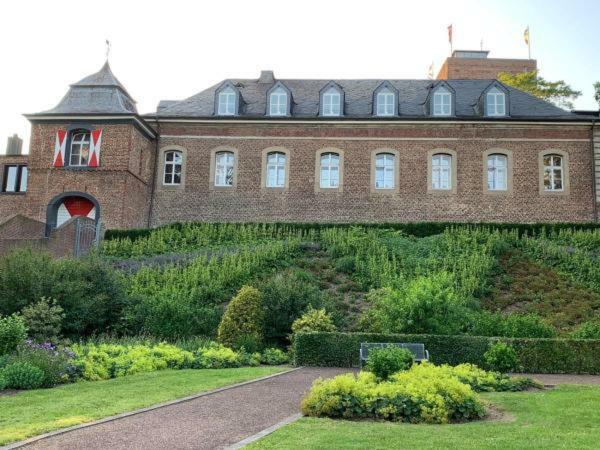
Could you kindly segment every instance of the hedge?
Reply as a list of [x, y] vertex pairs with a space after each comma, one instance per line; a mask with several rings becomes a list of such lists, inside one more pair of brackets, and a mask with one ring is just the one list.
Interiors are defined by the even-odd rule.
[[[273, 223], [273, 225], [297, 229], [314, 229], [319, 230], [324, 228], [335, 227], [363, 226], [367, 227], [400, 230], [417, 237], [424, 237], [441, 233], [447, 228], [453, 226], [480, 226], [503, 230], [518, 230], [520, 235], [524, 233], [533, 234], [539, 233], [543, 228], [549, 232], [564, 229], [591, 230], [600, 228], [600, 223], [594, 222], [572, 223], [536, 223], [530, 224], [481, 222], [477, 223], [455, 222], [410, 222], [408, 223], [293, 223]], [[104, 239], [108, 240], [120, 238], [127, 238], [134, 240], [148, 236], [154, 229], [147, 228], [143, 229], [110, 229], [105, 232]], [[169, 228], [180, 229], [184, 223], [172, 223], [158, 228]]]
[[357, 333], [332, 332], [334, 333], [298, 333], [294, 340], [294, 352], [296, 366], [354, 367], [359, 366], [359, 350], [361, 342], [423, 342], [430, 355], [431, 362], [438, 364], [444, 363], [454, 365], [467, 362], [484, 367], [484, 355], [491, 343], [501, 340], [510, 344], [515, 348], [524, 372], [533, 373], [571, 373], [600, 374], [600, 340], [550, 339], [500, 338], [459, 335], [454, 336]]

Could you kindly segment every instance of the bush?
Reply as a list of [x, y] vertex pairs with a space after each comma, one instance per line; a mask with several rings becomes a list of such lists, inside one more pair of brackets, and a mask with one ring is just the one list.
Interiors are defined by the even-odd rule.
[[373, 305], [367, 313], [367, 318], [362, 320], [363, 328], [371, 330], [389, 333], [407, 333], [458, 334], [467, 321], [468, 309], [465, 303], [455, 292], [455, 281], [454, 276], [446, 272], [440, 272], [425, 276], [420, 276], [407, 282], [401, 289], [385, 288], [369, 292], [368, 301]]
[[525, 338], [551, 338], [556, 336], [556, 330], [537, 315], [532, 313], [526, 314], [507, 314], [495, 313], [487, 311], [480, 311], [471, 315], [468, 334], [476, 336], [504, 337]]
[[337, 329], [331, 317], [325, 309], [315, 309], [309, 306], [308, 310], [298, 319], [294, 321], [291, 328], [293, 333], [305, 332], [333, 332]]
[[19, 316], [12, 314], [11, 316], [5, 317], [0, 317], [0, 356], [13, 352], [21, 342], [23, 342], [27, 336], [27, 329], [24, 320]]
[[27, 363], [40, 369], [44, 375], [41, 387], [48, 388], [53, 387], [59, 384], [74, 380], [77, 375], [77, 370], [72, 359], [75, 355], [69, 349], [56, 347], [49, 343], [37, 344], [29, 340], [19, 346], [16, 353], [9, 359], [9, 363]]
[[317, 380], [302, 403], [302, 412], [309, 416], [354, 419], [367, 418], [416, 423], [441, 423], [456, 422], [479, 419], [485, 415], [485, 409], [481, 401], [471, 387], [444, 373], [431, 365], [419, 366], [418, 374], [412, 370], [397, 373], [387, 382], [378, 383], [374, 375], [363, 371], [357, 377], [351, 374], [341, 375], [329, 380]]
[[[406, 342], [423, 343], [430, 354], [431, 361], [436, 364], [451, 364], [472, 363], [481, 367], [485, 365], [484, 353], [499, 339], [478, 336], [408, 335], [365, 333], [298, 333], [295, 337], [292, 348], [295, 356], [295, 364], [305, 366], [356, 367], [359, 363], [359, 351], [361, 342]], [[500, 340], [514, 347], [523, 371], [530, 373], [567, 373], [600, 374], [600, 340], [550, 339], [504, 338]]]
[[59, 338], [61, 330], [62, 322], [64, 315], [62, 307], [56, 304], [56, 300], [42, 297], [39, 301], [24, 308], [21, 313], [28, 329], [28, 336], [36, 342], [57, 342]]
[[314, 283], [314, 277], [308, 279], [301, 271], [279, 273], [262, 284], [259, 289], [264, 299], [265, 317], [265, 339], [266, 343], [284, 345], [287, 337], [290, 333], [293, 322], [310, 306], [318, 307], [323, 303], [322, 295], [319, 289]]
[[32, 364], [25, 362], [15, 362], [8, 365], [3, 369], [2, 374], [6, 382], [6, 388], [15, 389], [22, 389], [27, 390], [32, 389], [36, 389], [42, 386], [44, 381], [44, 374], [42, 370]]
[[289, 358], [287, 354], [281, 350], [276, 348], [266, 348], [261, 355], [261, 363], [268, 365], [278, 365], [285, 364], [289, 362]]
[[487, 367], [493, 370], [503, 373], [519, 371], [520, 367], [517, 354], [513, 347], [503, 342], [497, 342], [490, 347], [490, 348], [484, 355]]
[[335, 262], [335, 267], [337, 271], [348, 274], [352, 274], [355, 270], [355, 256], [344, 256], [339, 258]]
[[574, 339], [600, 339], [600, 322], [585, 322], [582, 324], [570, 334], [570, 337]]
[[0, 370], [0, 391], [1, 391], [6, 388], [7, 384], [6, 378], [4, 376], [2, 370]]
[[241, 367], [243, 362], [240, 354], [231, 349], [218, 344], [216, 345], [212, 345], [204, 348], [200, 348], [195, 354], [194, 368], [210, 369], [231, 368]]
[[218, 339], [222, 344], [232, 347], [241, 340], [239, 339], [247, 339], [249, 335], [258, 342], [262, 342], [264, 336], [263, 332], [264, 328], [264, 315], [262, 301], [262, 296], [258, 290], [249, 286], [244, 286], [238, 292], [228, 305], [218, 329]]
[[397, 347], [388, 347], [384, 348], [374, 349], [370, 350], [365, 369], [371, 372], [379, 379], [386, 380], [393, 374], [397, 372], [409, 369], [414, 364], [414, 358], [412, 354], [409, 350]]

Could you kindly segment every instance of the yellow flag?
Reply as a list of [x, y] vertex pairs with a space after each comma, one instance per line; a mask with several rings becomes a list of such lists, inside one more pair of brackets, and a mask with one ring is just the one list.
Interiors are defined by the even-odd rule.
[[529, 26], [525, 29], [524, 34], [524, 39], [526, 44], [529, 45], [529, 39], [530, 41], [529, 34]]

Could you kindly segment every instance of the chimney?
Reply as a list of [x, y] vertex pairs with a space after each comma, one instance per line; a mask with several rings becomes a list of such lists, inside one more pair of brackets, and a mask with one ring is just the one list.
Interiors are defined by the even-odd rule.
[[272, 70], [262, 70], [260, 76], [258, 83], [263, 84], [272, 84], [275, 82], [274, 73]]
[[455, 50], [451, 57], [447, 58], [440, 69], [437, 78], [438, 80], [459, 79], [497, 79], [499, 73], [504, 72], [515, 74], [532, 71], [537, 69], [537, 64], [536, 60], [528, 59], [515, 59], [493, 58], [488, 57], [489, 51], [479, 50]]
[[14, 136], [8, 138], [6, 154], [9, 155], [20, 155], [22, 154], [22, 150], [23, 140], [19, 138], [17, 134], [12, 135]]

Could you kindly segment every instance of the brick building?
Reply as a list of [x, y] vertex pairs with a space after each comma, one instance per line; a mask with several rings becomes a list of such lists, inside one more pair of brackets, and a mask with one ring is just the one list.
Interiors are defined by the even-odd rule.
[[[439, 80], [278, 80], [271, 71], [263, 71], [258, 79], [228, 79], [182, 101], [162, 101], [154, 114], [138, 115], [134, 101], [106, 63], [100, 71], [72, 85], [55, 109], [27, 116], [32, 125], [30, 155], [0, 156], [0, 222], [17, 213], [48, 224], [50, 230], [78, 215], [102, 221], [107, 228], [149, 227], [177, 221], [394, 222], [418, 221], [579, 222], [596, 220], [600, 162], [600, 132], [594, 140], [596, 115], [571, 113], [496, 81], [492, 73], [514, 68], [514, 60], [507, 60], [503, 70], [497, 60], [481, 59], [494, 64], [471, 67], [462, 79], [446, 76]], [[448, 75], [452, 74], [453, 63], [448, 62]]]

